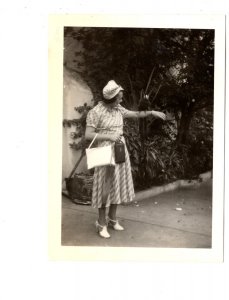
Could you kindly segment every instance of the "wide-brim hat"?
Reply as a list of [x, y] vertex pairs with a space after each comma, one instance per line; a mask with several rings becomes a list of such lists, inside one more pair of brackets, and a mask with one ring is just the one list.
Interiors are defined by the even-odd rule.
[[111, 99], [115, 97], [119, 92], [124, 90], [121, 86], [117, 84], [114, 80], [110, 80], [107, 84], [103, 89], [103, 95], [104, 99], [109, 101]]

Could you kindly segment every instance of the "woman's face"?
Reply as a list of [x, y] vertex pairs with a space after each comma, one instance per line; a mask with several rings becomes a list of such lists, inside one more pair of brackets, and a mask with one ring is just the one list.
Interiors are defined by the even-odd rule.
[[116, 99], [117, 100], [113, 103], [116, 105], [120, 104], [122, 102], [123, 98], [123, 91], [121, 91], [117, 94]]

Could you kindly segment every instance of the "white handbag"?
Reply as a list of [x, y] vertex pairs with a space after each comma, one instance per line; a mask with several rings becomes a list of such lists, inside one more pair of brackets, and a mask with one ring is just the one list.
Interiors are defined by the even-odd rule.
[[93, 139], [91, 143], [87, 149], [86, 148], [87, 167], [89, 169], [96, 167], [110, 165], [115, 165], [114, 155], [113, 152], [112, 145], [108, 145], [94, 148], [91, 148], [92, 145], [96, 138], [98, 134], [98, 132]]

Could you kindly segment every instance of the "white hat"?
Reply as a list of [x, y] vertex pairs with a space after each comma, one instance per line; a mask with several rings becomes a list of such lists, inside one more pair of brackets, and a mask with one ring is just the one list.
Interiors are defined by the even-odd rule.
[[115, 97], [120, 91], [124, 90], [121, 86], [117, 84], [114, 80], [110, 80], [107, 84], [103, 89], [103, 95], [105, 99], [109, 100]]

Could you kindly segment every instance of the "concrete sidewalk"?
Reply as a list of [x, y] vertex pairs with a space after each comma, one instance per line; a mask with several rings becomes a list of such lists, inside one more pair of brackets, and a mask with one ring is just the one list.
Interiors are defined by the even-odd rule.
[[195, 186], [179, 189], [161, 194], [142, 201], [139, 200], [127, 205], [119, 205], [117, 215], [120, 222], [124, 227], [125, 231], [119, 232], [109, 229], [111, 235], [111, 239], [102, 239], [96, 232], [94, 224], [97, 218], [97, 210], [87, 206], [74, 204], [67, 198], [63, 196], [62, 207], [62, 245], [67, 246], [84, 246], [137, 247], [160, 247], [183, 248], [211, 248], [212, 218], [212, 181], [209, 180]]

